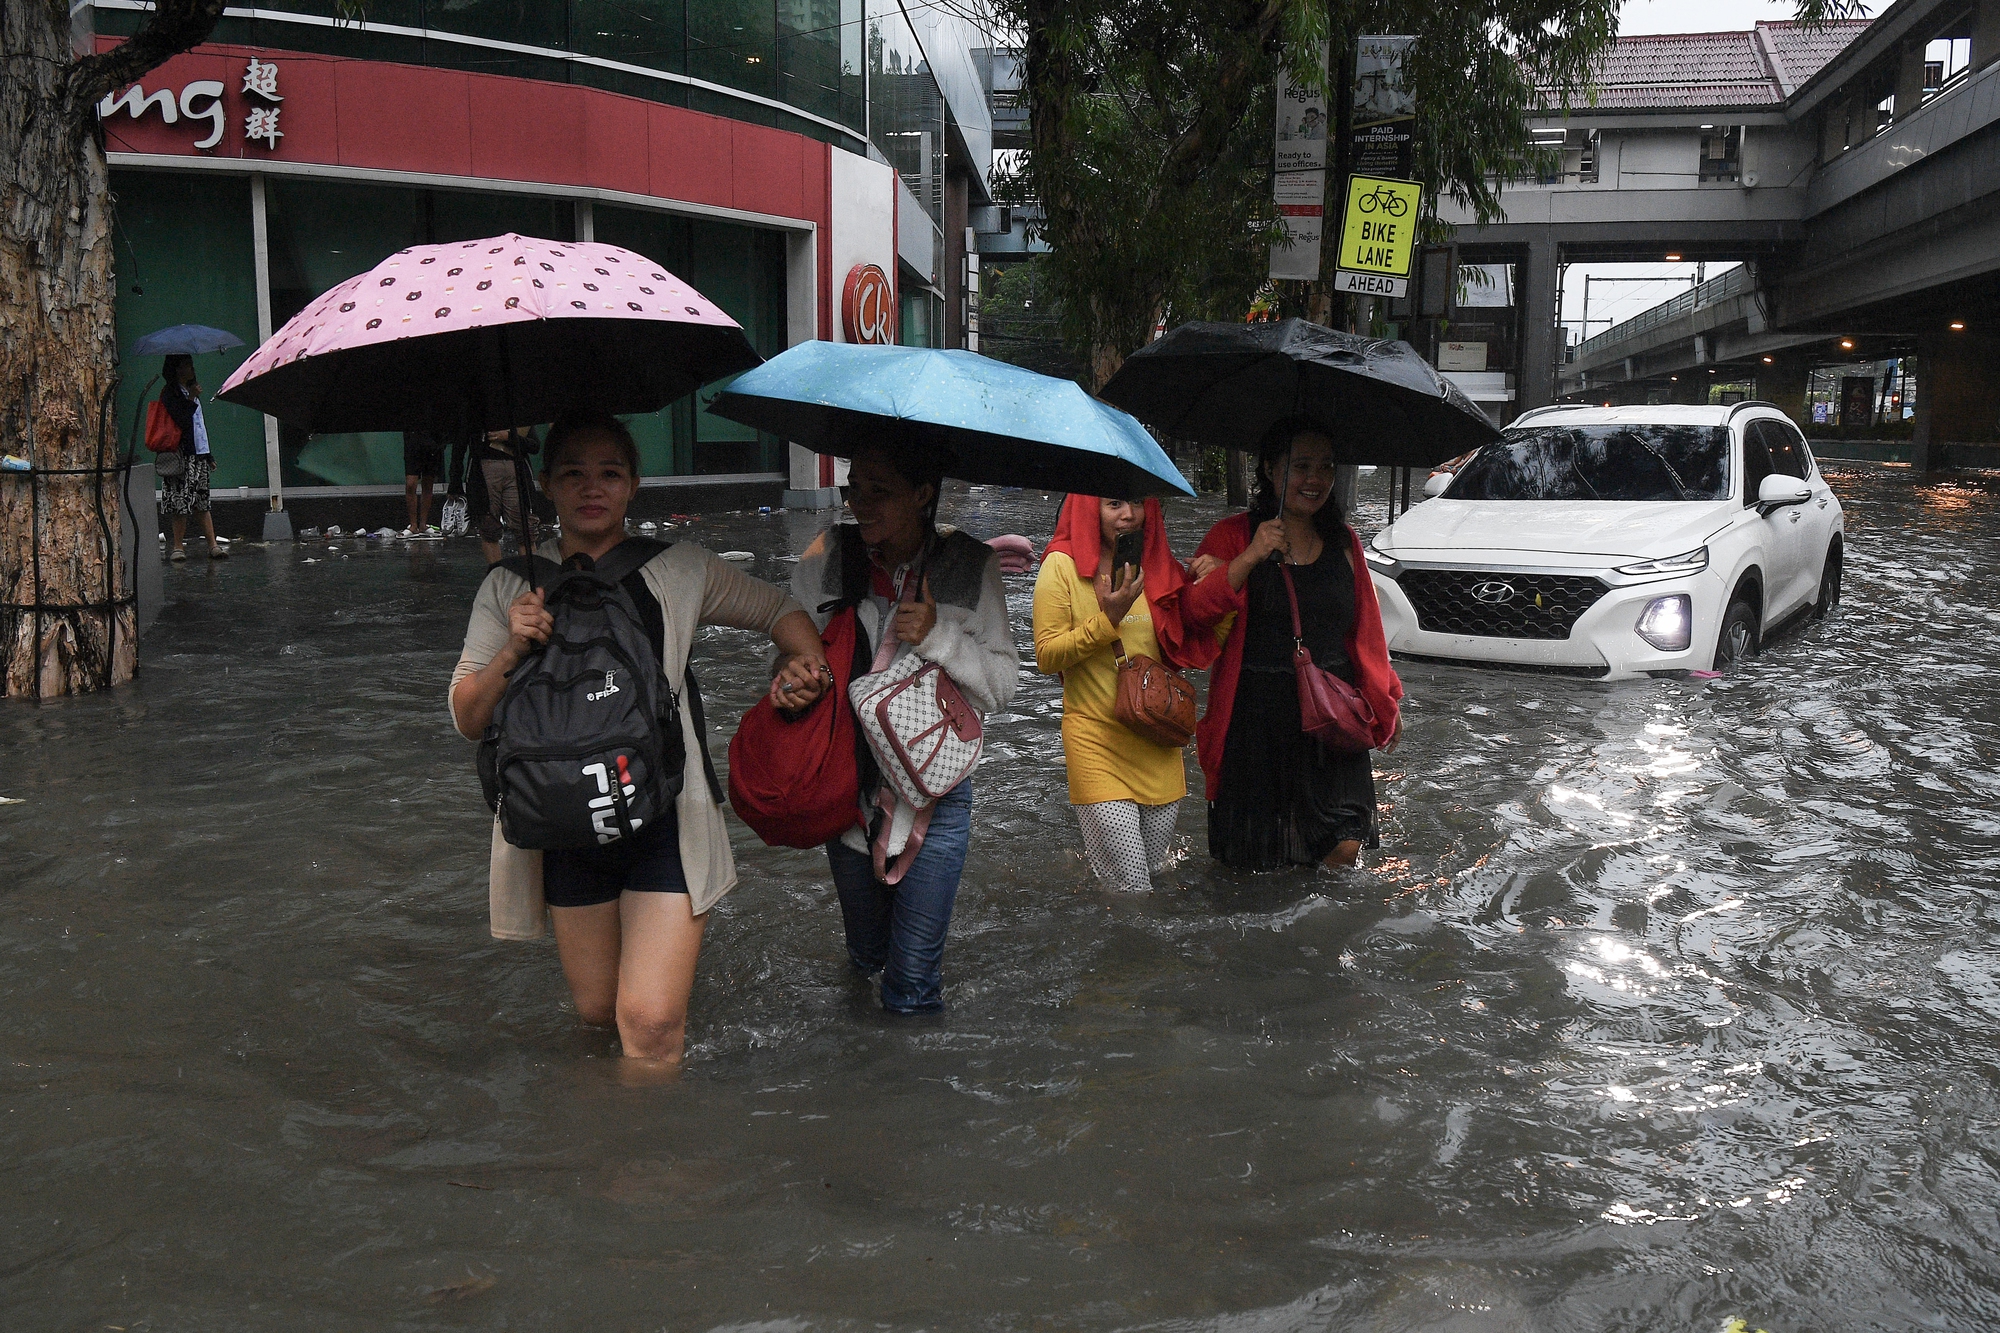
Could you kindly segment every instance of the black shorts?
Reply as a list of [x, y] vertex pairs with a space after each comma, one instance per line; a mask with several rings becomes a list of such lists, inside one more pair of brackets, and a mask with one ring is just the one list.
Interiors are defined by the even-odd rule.
[[443, 440], [427, 432], [403, 432], [403, 451], [406, 477], [413, 476], [434, 481], [441, 478], [444, 470], [446, 446]]
[[550, 907], [581, 907], [613, 902], [625, 891], [689, 893], [681, 861], [677, 821], [670, 817], [630, 837], [598, 848], [546, 851], [543, 856], [544, 899]]

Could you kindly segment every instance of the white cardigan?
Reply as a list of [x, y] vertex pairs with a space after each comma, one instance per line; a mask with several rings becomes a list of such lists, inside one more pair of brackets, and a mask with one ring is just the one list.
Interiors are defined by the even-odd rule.
[[[714, 624], [767, 633], [799, 604], [780, 590], [739, 571], [698, 545], [679, 541], [642, 567], [641, 573], [663, 611], [665, 638], [662, 674], [677, 695], [684, 686], [687, 660], [699, 625]], [[691, 708], [682, 707], [680, 714], [686, 758], [682, 787], [676, 802], [681, 857], [694, 915], [703, 915], [738, 883], [723, 813], [711, 794], [703, 763], [704, 738], [696, 732]], [[490, 839], [489, 909], [492, 935], [501, 939], [531, 940], [544, 933], [546, 916], [542, 890], [542, 853], [506, 843], [496, 816]], [[507, 607], [528, 588], [525, 580], [509, 570], [493, 568], [477, 594], [452, 686], [492, 661], [509, 639]], [[548, 542], [538, 552], [552, 560], [560, 560], [558, 543]]]
[[[912, 652], [940, 666], [976, 710], [985, 715], [1008, 706], [1018, 690], [1021, 656], [1012, 636], [998, 552], [991, 553], [984, 564], [977, 601], [971, 608], [939, 601], [935, 626], [918, 645], [897, 644], [896, 658]], [[822, 631], [831, 616], [818, 608], [839, 595], [840, 576], [828, 530], [821, 531], [796, 565], [792, 593]], [[857, 606], [857, 619], [871, 644], [880, 644], [893, 610], [887, 598], [872, 594]], [[897, 826], [891, 830], [891, 852], [901, 850], [911, 813], [899, 804]], [[857, 828], [842, 836], [843, 843], [858, 851], [868, 851], [866, 836]]]

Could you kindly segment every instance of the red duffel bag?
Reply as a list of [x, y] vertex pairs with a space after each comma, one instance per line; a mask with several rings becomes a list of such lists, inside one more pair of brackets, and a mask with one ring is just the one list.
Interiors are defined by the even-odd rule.
[[834, 678], [833, 686], [803, 714], [789, 718], [775, 707], [767, 693], [744, 717], [729, 745], [729, 799], [734, 812], [768, 845], [804, 848], [822, 846], [861, 822], [856, 720], [846, 695], [853, 675], [857, 633], [855, 611], [850, 606], [833, 615], [821, 637]]

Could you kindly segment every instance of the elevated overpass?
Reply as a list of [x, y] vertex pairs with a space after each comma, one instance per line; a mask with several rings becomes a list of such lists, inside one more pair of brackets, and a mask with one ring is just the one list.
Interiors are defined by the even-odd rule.
[[[1539, 182], [1508, 187], [1502, 196], [1506, 219], [1483, 226], [1446, 206], [1439, 216], [1457, 225], [1461, 261], [1514, 263], [1520, 306], [1517, 403], [1523, 408], [1617, 384], [1707, 382], [1709, 371], [1759, 380], [1759, 395], [1803, 404], [1804, 375], [1814, 360], [1915, 354], [1923, 380], [1917, 424], [1919, 463], [1927, 443], [1992, 440], [2000, 423], [2000, 337], [2000, 143], [2000, 0], [1900, 0], [1879, 18], [1809, 33], [1793, 24], [1760, 24], [1750, 33], [1623, 39], [1602, 68], [1597, 106], [1539, 120], [1536, 133], [1562, 156], [1562, 170]], [[1745, 266], [1583, 343], [1567, 361], [1557, 325], [1560, 272], [1568, 262], [1660, 261], [1742, 261]]]

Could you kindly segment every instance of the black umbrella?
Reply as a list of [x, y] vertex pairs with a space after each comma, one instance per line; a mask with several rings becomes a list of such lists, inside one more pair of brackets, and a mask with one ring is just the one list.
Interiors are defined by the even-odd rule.
[[1305, 416], [1329, 432], [1342, 463], [1427, 468], [1499, 438], [1499, 431], [1464, 393], [1445, 379], [1408, 344], [1342, 333], [1295, 318], [1273, 323], [1198, 322], [1182, 325], [1130, 356], [1099, 394], [1167, 436], [1232, 448], [1254, 448], [1272, 425], [1289, 416]]

